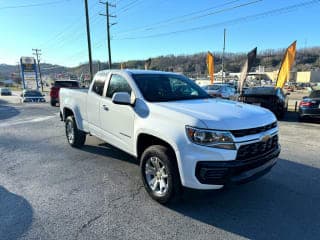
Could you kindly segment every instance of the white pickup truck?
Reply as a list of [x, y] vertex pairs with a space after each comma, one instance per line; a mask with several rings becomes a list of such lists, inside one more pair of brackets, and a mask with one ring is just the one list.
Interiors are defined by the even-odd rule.
[[254, 179], [269, 171], [275, 164], [281, 148], [278, 143], [278, 128], [275, 116], [268, 110], [260, 107], [227, 100], [210, 98], [208, 94], [192, 81], [180, 74], [155, 71], [131, 70], [111, 70], [98, 72], [95, 76], [89, 89], [61, 89], [60, 96], [60, 106], [61, 116], [65, 123], [66, 136], [69, 143], [72, 147], [81, 147], [85, 143], [86, 135], [91, 134], [132, 155], [140, 161], [142, 179], [146, 190], [152, 198], [162, 203], [179, 198], [182, 187], [197, 189], [218, 189], [233, 183], [243, 183]]

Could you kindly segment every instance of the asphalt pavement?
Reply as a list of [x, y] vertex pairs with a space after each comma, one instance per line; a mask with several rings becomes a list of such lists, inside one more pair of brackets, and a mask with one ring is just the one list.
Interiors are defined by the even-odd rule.
[[320, 164], [319, 149], [320, 123], [298, 123], [294, 114], [289, 114], [285, 120], [280, 122], [280, 141], [282, 150], [279, 161], [270, 173], [256, 181], [229, 189], [217, 191], [201, 191], [185, 190], [181, 202], [165, 206], [161, 205], [149, 198], [142, 186], [137, 160], [90, 135], [83, 149], [73, 149], [66, 142], [63, 123], [59, 119], [58, 108], [43, 104], [11, 104], [0, 98], [0, 239], [211, 239], [319, 239], [320, 233]]

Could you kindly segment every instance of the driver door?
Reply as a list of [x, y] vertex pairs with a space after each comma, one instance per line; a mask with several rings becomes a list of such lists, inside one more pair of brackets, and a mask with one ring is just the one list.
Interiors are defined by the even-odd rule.
[[109, 81], [105, 96], [103, 96], [100, 102], [100, 127], [103, 131], [104, 136], [105, 134], [106, 141], [113, 145], [117, 146], [124, 150], [128, 152], [132, 152], [133, 148], [133, 142], [134, 120], [135, 116], [133, 107], [128, 105], [122, 105], [116, 104], [112, 102], [112, 97], [114, 93], [119, 92], [128, 92], [129, 94], [133, 94], [130, 86], [126, 78], [119, 74], [112, 74]]

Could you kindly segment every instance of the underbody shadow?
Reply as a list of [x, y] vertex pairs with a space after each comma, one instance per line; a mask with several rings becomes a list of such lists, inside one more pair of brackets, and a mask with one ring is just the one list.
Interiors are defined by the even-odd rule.
[[288, 112], [287, 111], [282, 119], [279, 119], [279, 121], [290, 122], [299, 122], [298, 114], [297, 112], [289, 111]]
[[267, 176], [253, 182], [230, 189], [215, 191], [197, 191], [189, 190], [185, 191], [182, 202], [170, 205], [169, 208], [191, 218], [249, 239], [319, 239], [320, 233], [320, 170], [315, 168], [286, 160], [280, 159], [278, 163]]
[[11, 118], [19, 114], [21, 112], [18, 109], [13, 106], [8, 105], [7, 101], [0, 99], [0, 120], [3, 120]]
[[0, 239], [12, 240], [19, 239], [28, 230], [32, 223], [33, 215], [33, 210], [31, 206], [27, 200], [20, 196], [12, 193], [7, 190], [4, 187], [0, 186]]
[[83, 151], [107, 157], [114, 158], [119, 160], [124, 161], [138, 165], [139, 163], [139, 161], [134, 157], [111, 145], [107, 143], [101, 143], [97, 146], [91, 145], [85, 145], [80, 149]]

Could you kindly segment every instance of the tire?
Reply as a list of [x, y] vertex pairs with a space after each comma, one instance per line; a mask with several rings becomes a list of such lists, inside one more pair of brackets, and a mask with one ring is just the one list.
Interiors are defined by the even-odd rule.
[[165, 204], [170, 202], [174, 202], [180, 199], [181, 195], [181, 184], [180, 177], [175, 156], [171, 149], [167, 147], [160, 145], [154, 145], [147, 148], [143, 153], [141, 157], [140, 164], [141, 174], [143, 183], [146, 190], [151, 197], [152, 198], [160, 203]]
[[68, 116], [65, 122], [65, 130], [68, 143], [73, 147], [77, 148], [81, 148], [84, 144], [86, 139], [86, 133], [82, 131], [77, 128], [76, 122], [73, 116]]
[[55, 107], [56, 106], [56, 102], [52, 101], [50, 102], [51, 106]]

